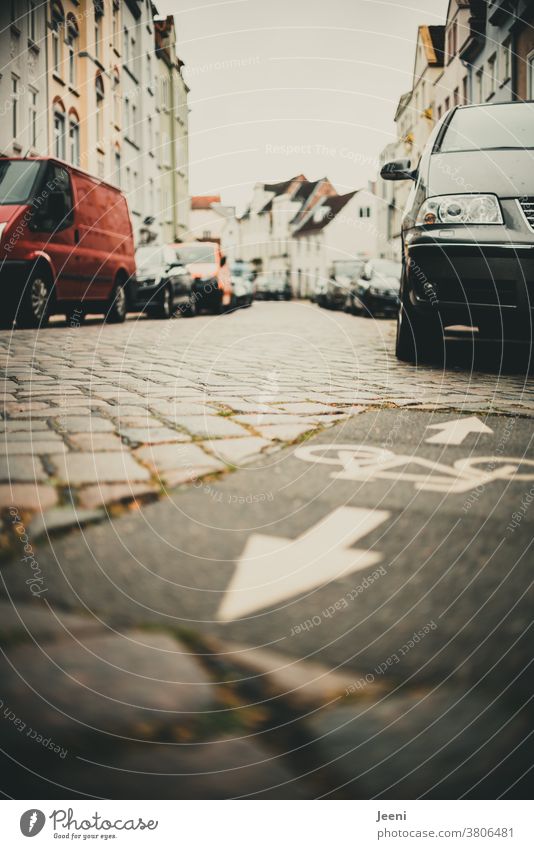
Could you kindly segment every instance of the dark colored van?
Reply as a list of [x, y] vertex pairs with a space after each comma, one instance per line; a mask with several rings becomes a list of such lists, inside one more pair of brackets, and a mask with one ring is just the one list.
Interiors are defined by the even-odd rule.
[[494, 339], [531, 339], [534, 311], [534, 102], [509, 102], [460, 107], [451, 110], [432, 132], [416, 169], [412, 170], [409, 160], [399, 160], [385, 164], [380, 175], [385, 179], [414, 181], [402, 222], [403, 261], [396, 347], [397, 358], [411, 362], [441, 358], [444, 350], [443, 328], [454, 323], [478, 327], [480, 335]]
[[128, 286], [135, 269], [133, 234], [126, 199], [118, 189], [60, 161], [48, 158], [15, 159], [0, 158], [0, 313], [2, 326], [34, 327], [43, 326], [51, 314], [65, 313], [68, 320], [74, 313], [78, 321], [88, 312], [103, 313], [108, 322], [123, 322], [126, 316], [129, 300]]

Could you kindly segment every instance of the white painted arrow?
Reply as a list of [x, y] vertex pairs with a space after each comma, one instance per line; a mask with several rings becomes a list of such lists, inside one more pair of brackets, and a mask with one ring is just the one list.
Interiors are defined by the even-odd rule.
[[471, 416], [427, 426], [427, 429], [435, 429], [441, 432], [433, 435], [425, 440], [426, 443], [450, 445], [460, 445], [463, 441], [465, 437], [471, 433], [493, 433], [493, 430], [486, 425], [475, 416]]
[[385, 521], [389, 515], [388, 511], [342, 507], [335, 510], [295, 540], [258, 534], [251, 535], [248, 539], [244, 551], [218, 611], [218, 618], [223, 621], [233, 620], [257, 610], [265, 608], [374, 564], [381, 559], [381, 554], [365, 550], [352, 549], [351, 546]]

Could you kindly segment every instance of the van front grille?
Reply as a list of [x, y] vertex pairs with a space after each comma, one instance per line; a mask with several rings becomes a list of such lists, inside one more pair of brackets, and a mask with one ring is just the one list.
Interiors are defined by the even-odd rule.
[[522, 210], [527, 221], [531, 229], [534, 230], [534, 197], [528, 197], [524, 198], [521, 198], [519, 202]]

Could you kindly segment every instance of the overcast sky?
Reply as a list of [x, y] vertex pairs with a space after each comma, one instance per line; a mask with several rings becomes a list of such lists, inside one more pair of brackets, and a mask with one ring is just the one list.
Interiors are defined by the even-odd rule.
[[418, 24], [443, 24], [448, 0], [221, 0], [156, 0], [160, 13], [175, 15], [179, 56], [186, 62], [185, 76], [190, 87], [190, 190], [192, 194], [220, 193], [224, 201], [242, 208], [255, 181], [280, 181], [302, 172], [309, 180], [328, 175], [340, 193], [359, 188], [376, 175], [376, 155], [395, 134], [393, 115], [400, 94], [411, 88], [415, 44]]

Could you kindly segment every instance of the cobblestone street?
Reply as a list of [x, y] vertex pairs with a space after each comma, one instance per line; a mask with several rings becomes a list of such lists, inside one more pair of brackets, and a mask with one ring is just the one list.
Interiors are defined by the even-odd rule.
[[534, 414], [534, 391], [529, 378], [499, 372], [499, 356], [488, 372], [472, 370], [472, 347], [466, 342], [457, 356], [451, 343], [452, 368], [414, 368], [398, 363], [392, 355], [394, 324], [323, 311], [305, 302], [291, 305], [261, 304], [222, 318], [208, 317], [164, 323], [134, 317], [123, 326], [105, 326], [97, 319], [80, 328], [67, 328], [59, 321], [43, 332], [1, 333], [0, 354], [4, 371], [4, 406], [0, 496], [2, 507], [15, 502], [23, 511], [43, 513], [50, 528], [96, 519], [102, 505], [160, 497], [170, 487], [214, 473], [222, 473], [364, 410], [412, 406], [480, 412]]
[[[258, 304], [230, 315], [161, 321], [134, 318], [114, 328], [92, 318], [78, 329], [55, 320], [47, 330], [0, 334], [4, 382], [1, 502], [4, 522], [0, 637], [4, 648], [0, 741], [11, 794], [18, 798], [112, 797], [118, 775], [123, 798], [352, 798], [462, 795], [480, 798], [525, 792], [528, 766], [528, 556], [533, 520], [525, 500], [533, 481], [531, 444], [534, 397], [531, 379], [521, 374], [521, 351], [488, 357], [465, 333], [449, 337], [446, 367], [411, 368], [392, 357], [394, 322], [357, 318], [298, 302]], [[448, 421], [467, 421], [465, 433], [442, 437]], [[506, 656], [507, 682], [515, 675], [513, 691], [503, 686], [498, 668]]]

